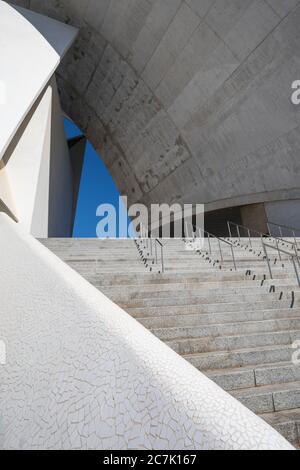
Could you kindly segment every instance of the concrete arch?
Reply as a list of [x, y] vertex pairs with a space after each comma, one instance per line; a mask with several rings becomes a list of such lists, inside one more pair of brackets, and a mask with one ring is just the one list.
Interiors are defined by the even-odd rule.
[[59, 70], [59, 81], [64, 109], [78, 123], [101, 154], [120, 190], [128, 195], [130, 202], [159, 202], [204, 203], [213, 208], [227, 207], [230, 200], [235, 205], [246, 203], [293, 199], [300, 186], [300, 168], [298, 154], [300, 143], [300, 113], [291, 102], [291, 83], [300, 76], [300, 64], [298, 50], [300, 7], [298, 0], [249, 0], [126, 0], [91, 0], [55, 1], [27, 0], [19, 3], [80, 28], [79, 39]]

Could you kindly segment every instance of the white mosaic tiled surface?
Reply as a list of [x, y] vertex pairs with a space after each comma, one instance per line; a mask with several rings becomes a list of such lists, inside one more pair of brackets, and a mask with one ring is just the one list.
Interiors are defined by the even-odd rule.
[[0, 365], [0, 448], [11, 449], [261, 449], [291, 449], [290, 445], [275, 431], [171, 350], [36, 241], [21, 231], [19, 227], [5, 216], [0, 214], [0, 340], [6, 343], [6, 365]]

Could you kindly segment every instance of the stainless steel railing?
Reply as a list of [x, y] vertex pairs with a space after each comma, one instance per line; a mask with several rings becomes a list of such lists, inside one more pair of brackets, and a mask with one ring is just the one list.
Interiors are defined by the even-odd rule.
[[[298, 264], [298, 268], [300, 268], [299, 259], [296, 253], [289, 252], [279, 247], [279, 251], [283, 254], [288, 255], [292, 262], [295, 272], [299, 288], [300, 286], [300, 277], [299, 272], [297, 268], [297, 264]], [[273, 279], [273, 274], [270, 261], [268, 254], [267, 249], [268, 248], [278, 251], [278, 248], [273, 245], [266, 243], [263, 239], [262, 242], [264, 252], [268, 267], [270, 275], [270, 278]], [[296, 264], [296, 260], [297, 258], [297, 262]]]
[[252, 241], [251, 236], [252, 234], [256, 234], [259, 238], [262, 237], [268, 238], [270, 236], [267, 234], [265, 234], [254, 229], [250, 229], [250, 228], [240, 224], [235, 223], [231, 221], [228, 221], [227, 223], [229, 235], [230, 238], [234, 238], [232, 228], [234, 227], [236, 231], [239, 240], [240, 242], [242, 237], [241, 232], [242, 229], [247, 235], [247, 239], [248, 237], [250, 245], [252, 248]]
[[268, 239], [270, 241], [274, 240], [276, 246], [270, 245], [277, 251], [278, 255], [280, 261], [282, 261], [282, 253], [285, 251], [279, 245], [279, 243], [290, 245], [293, 251], [299, 265], [300, 267], [300, 264], [297, 243], [293, 242], [267, 234], [265, 234], [254, 229], [251, 229], [242, 225], [234, 223], [235, 222], [228, 221], [228, 228], [231, 239], [232, 237], [232, 232], [231, 228], [234, 226], [236, 228], [239, 239], [241, 242], [241, 229], [245, 230], [249, 239], [250, 246], [252, 247], [252, 243], [251, 234], [256, 234], [261, 240], [263, 248], [264, 250], [264, 240]]
[[281, 239], [284, 239], [283, 235], [283, 231], [288, 231], [294, 239], [295, 245], [298, 246], [298, 244], [296, 236], [296, 232], [298, 232], [300, 235], [300, 229], [298, 229], [284, 225], [280, 224], [282, 225], [269, 221], [267, 223], [269, 233], [272, 235], [272, 227], [276, 227], [278, 230]]
[[[223, 254], [222, 245], [226, 244], [225, 245], [230, 247], [233, 264], [235, 270], [237, 270], [237, 266], [234, 251], [234, 245], [230, 242], [216, 236], [208, 232], [202, 228], [197, 227], [191, 223], [185, 222], [185, 238], [194, 240], [197, 236], [197, 231], [201, 239], [202, 238], [207, 238], [208, 242], [210, 256], [212, 254], [212, 250], [211, 239], [217, 240], [220, 256], [221, 262], [224, 262], [224, 258]], [[190, 232], [189, 227], [191, 227], [191, 233], [192, 237], [190, 237]]]
[[[161, 248], [160, 249], [160, 255], [161, 265], [162, 271], [160, 272], [164, 273], [165, 272], [164, 257], [164, 247], [160, 240], [156, 239], [155, 240], [155, 261], [157, 266], [158, 264], [158, 258], [157, 247]], [[153, 240], [151, 237], [151, 244]]]
[[[161, 265], [161, 272], [164, 273], [165, 271], [164, 250], [164, 246], [162, 242], [158, 239], [156, 238], [149, 237], [149, 233], [145, 226], [141, 222], [140, 227], [140, 239], [144, 240], [145, 244], [145, 245], [146, 250], [147, 248], [148, 254], [155, 262], [157, 266]], [[158, 251], [160, 252], [160, 256], [158, 255]]]
[[[232, 233], [232, 227], [235, 227], [240, 243], [241, 241], [241, 230], [245, 231], [249, 240], [250, 245], [252, 248], [252, 234], [255, 234], [257, 237], [265, 239], [274, 239], [277, 246], [278, 244], [279, 246], [279, 242], [291, 245], [294, 249], [295, 246], [297, 250], [297, 243], [286, 240], [285, 239], [273, 236], [270, 234], [266, 234], [257, 230], [248, 228], [248, 227], [229, 221], [227, 222], [229, 234], [229, 238], [233, 238]], [[280, 253], [279, 256], [280, 258]]]

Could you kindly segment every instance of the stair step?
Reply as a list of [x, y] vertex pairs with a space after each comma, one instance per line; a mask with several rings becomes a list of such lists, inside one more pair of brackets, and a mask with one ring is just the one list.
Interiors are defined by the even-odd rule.
[[116, 302], [129, 302], [132, 300], [136, 300], [141, 299], [145, 301], [149, 299], [162, 299], [170, 297], [173, 299], [181, 298], [184, 294], [185, 297], [190, 296], [208, 295], [214, 297], [217, 288], [218, 290], [218, 295], [221, 296], [231, 295], [237, 297], [240, 295], [255, 295], [258, 293], [265, 294], [269, 293], [271, 285], [275, 287], [275, 292], [279, 294], [282, 290], [287, 289], [291, 291], [295, 290], [293, 285], [289, 284], [285, 285], [266, 283], [262, 286], [257, 283], [253, 283], [253, 286], [248, 286], [246, 282], [238, 286], [232, 285], [224, 286], [220, 285], [209, 288], [203, 284], [194, 286], [189, 286], [185, 284], [178, 284], [166, 286], [169, 288], [159, 288], [158, 285], [156, 290], [143, 287], [142, 285], [137, 291], [135, 287], [126, 286], [126, 288], [102, 289], [102, 292]]
[[248, 334], [244, 334], [232, 336], [207, 337], [201, 338], [191, 338], [168, 341], [165, 343], [180, 355], [206, 352], [221, 351], [230, 351], [232, 352], [244, 348], [252, 348], [276, 345], [292, 345], [300, 336], [300, 330], [291, 330], [289, 331], [285, 331], [262, 333]]
[[[111, 293], [121, 293], [121, 294], [130, 290], [131, 295], [135, 295], [135, 293], [141, 294], [139, 295], [165, 292], [172, 293], [182, 289], [194, 291], [201, 291], [205, 289], [213, 294], [216, 289], [222, 288], [239, 289], [247, 288], [252, 289], [252, 288], [256, 289], [261, 287], [261, 280], [254, 281], [248, 278], [240, 279], [217, 281], [219, 280], [206, 282], [204, 281], [194, 282], [190, 282], [183, 277], [181, 281], [182, 282], [176, 281], [163, 284], [159, 283], [148, 283], [146, 279], [138, 288], [135, 283], [123, 285], [117, 285], [101, 287], [102, 291], [108, 295]], [[284, 279], [274, 279], [276, 280], [266, 279], [263, 284], [263, 287], [267, 288], [274, 284], [277, 289], [284, 288], [294, 288], [294, 285], [289, 278]], [[101, 286], [95, 282], [95, 287], [99, 287]]]
[[[98, 275], [88, 275], [87, 279], [97, 287], [104, 286], [112, 286], [133, 284], [136, 286], [140, 286], [144, 284], [152, 284], [159, 285], [172, 283], [180, 281], [184, 279], [185, 282], [206, 282], [241, 281], [246, 281], [252, 282], [252, 276], [246, 276], [246, 269], [244, 272], [226, 271], [217, 270], [210, 267], [204, 271], [200, 272], [195, 270], [191, 273], [176, 272], [172, 273], [157, 274], [146, 272], [143, 266], [144, 271], [139, 274], [125, 272], [123, 273], [119, 271], [111, 274], [108, 276], [101, 276], [101, 270]], [[287, 274], [283, 269], [278, 272], [274, 272], [274, 279], [287, 279]], [[288, 277], [292, 280], [294, 279], [294, 274]], [[256, 277], [262, 279], [263, 275]]]
[[300, 382], [294, 382], [292, 383], [276, 384], [259, 387], [255, 387], [231, 392], [232, 395], [240, 401], [248, 408], [258, 414], [290, 410], [300, 408]]
[[281, 434], [290, 442], [298, 446], [300, 445], [300, 409], [294, 410], [277, 412], [265, 414], [262, 414], [261, 417], [273, 427]]
[[[274, 300], [276, 301], [262, 302], [252, 302], [244, 303], [246, 302], [226, 303], [202, 303], [194, 305], [167, 306], [143, 307], [129, 307], [126, 309], [133, 317], [141, 319], [141, 318], [154, 317], [163, 317], [181, 315], [202, 314], [209, 313], [213, 314], [220, 313], [224, 313], [260, 311], [289, 309], [291, 305], [291, 301], [284, 301]], [[300, 310], [296, 306], [295, 309]]]
[[[228, 305], [232, 300], [232, 294], [221, 295], [217, 294], [214, 296], [202, 294], [197, 295], [177, 297], [175, 298], [171, 296], [158, 299], [154, 298], [142, 299], [132, 299], [126, 302], [118, 302], [121, 308], [127, 309], [130, 308], [157, 307], [167, 307], [171, 308], [179, 306], [207, 304], [224, 304]], [[254, 302], [263, 302], [268, 303], [279, 299], [279, 293], [262, 293], [258, 292], [255, 294], [240, 294], [235, 295], [236, 304], [241, 303], [249, 303], [250, 305]], [[285, 293], [283, 299], [286, 300], [291, 300], [289, 293]], [[299, 306], [299, 298], [295, 302], [295, 306]]]
[[202, 353], [188, 354], [184, 355], [183, 357], [198, 369], [204, 372], [213, 369], [223, 369], [240, 367], [259, 364], [270, 364], [276, 362], [287, 362], [291, 361], [292, 354], [293, 350], [291, 345], [276, 345], [274, 346], [268, 346], [252, 348], [247, 348], [231, 351], [218, 351]]
[[209, 378], [218, 384], [222, 389], [229, 391], [248, 388], [257, 386], [274, 385], [272, 384], [295, 382], [300, 381], [300, 367], [293, 365], [290, 360], [289, 362], [285, 362], [268, 364], [258, 364], [235, 368], [209, 370], [206, 374]]
[[231, 336], [239, 334], [252, 333], [275, 332], [287, 330], [300, 330], [300, 315], [296, 318], [284, 318], [276, 320], [249, 321], [223, 324], [225, 323], [209, 325], [186, 327], [176, 327], [156, 329], [152, 329], [152, 333], [159, 338], [166, 341], [175, 340], [192, 339], [204, 337], [218, 337]]
[[153, 330], [154, 329], [182, 328], [195, 327], [205, 325], [209, 325], [233, 323], [237, 323], [279, 319], [283, 319], [299, 317], [300, 313], [300, 310], [294, 309], [272, 309], [266, 310], [262, 309], [254, 310], [244, 310], [224, 312], [214, 312], [186, 313], [177, 313], [172, 311], [175, 315], [166, 315], [163, 310], [161, 316], [145, 316], [143, 311], [142, 316], [134, 315], [138, 320], [141, 323], [146, 327]]
[[256, 385], [260, 386], [277, 383], [278, 382], [284, 383], [285, 382], [291, 382], [300, 380], [300, 367], [295, 365], [290, 362], [290, 363], [283, 365], [274, 365], [267, 368], [260, 367], [256, 367], [255, 372]]

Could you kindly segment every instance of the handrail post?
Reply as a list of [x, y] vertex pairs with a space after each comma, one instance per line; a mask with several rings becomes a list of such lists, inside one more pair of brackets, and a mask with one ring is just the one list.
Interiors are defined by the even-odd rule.
[[[212, 252], [210, 237], [210, 235], [208, 232], [207, 236], [208, 234], [208, 238], [209, 250], [211, 256]], [[205, 234], [204, 235], [205, 237]]]
[[240, 230], [238, 225], [236, 225], [237, 229], [238, 236], [239, 240], [239, 243], [241, 241]]
[[282, 228], [283, 227], [279, 226], [279, 231], [281, 239], [283, 238], [283, 235]]
[[224, 262], [223, 253], [222, 252], [220, 239], [218, 239], [219, 249], [220, 253], [221, 261]]
[[298, 283], [299, 288], [300, 286], [300, 280], [298, 271], [296, 265], [295, 261], [294, 256], [292, 256], [292, 260], [294, 267], [294, 268], [296, 275]]
[[163, 274], [165, 270], [164, 261], [163, 244], [157, 239], [155, 239], [155, 256], [156, 264], [158, 264], [158, 260], [157, 245], [158, 244], [160, 245], [161, 253], [161, 260], [162, 272]]
[[292, 232], [294, 239], [296, 251], [298, 248], [297, 239], [296, 238], [296, 234], [294, 230]]
[[147, 246], [148, 252], [149, 250], [149, 228], [147, 224], [146, 236]]
[[229, 220], [227, 223], [228, 227], [229, 237], [232, 238], [231, 226]]
[[266, 257], [266, 259], [268, 266], [271, 280], [272, 279], [273, 279], [272, 271], [271, 268], [269, 260], [268, 255], [266, 248], [266, 247], [263, 241], [262, 242], [263, 249]]
[[142, 241], [143, 237], [143, 224], [141, 221], [140, 226], [140, 238]]
[[276, 237], [276, 245], [280, 261], [282, 261], [282, 259], [278, 244], [278, 240]]
[[164, 273], [164, 259], [163, 250], [163, 246], [161, 243], [161, 257], [162, 269], [162, 273]]
[[252, 247], [251, 234], [250, 229], [248, 229], [248, 232], [249, 242], [252, 249]]
[[233, 261], [234, 266], [235, 270], [236, 272], [237, 270], [236, 261], [235, 259], [233, 246], [231, 244], [231, 249]]
[[294, 246], [295, 256], [296, 256], [299, 267], [300, 267], [300, 262], [298, 254], [297, 246], [295, 244]]
[[272, 236], [270, 225], [269, 221], [267, 224], [268, 231], [270, 236]]

